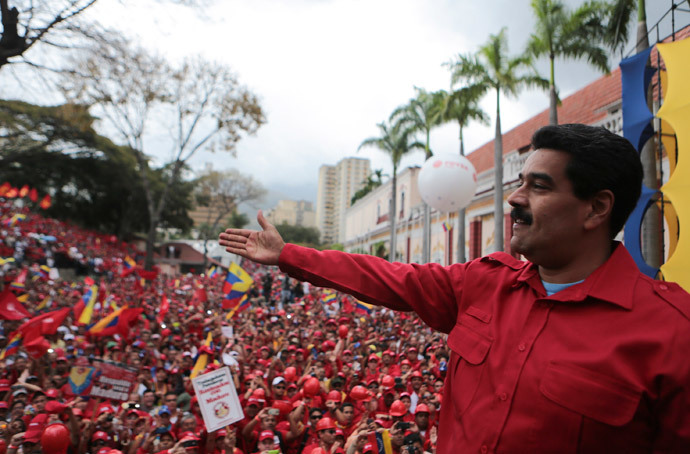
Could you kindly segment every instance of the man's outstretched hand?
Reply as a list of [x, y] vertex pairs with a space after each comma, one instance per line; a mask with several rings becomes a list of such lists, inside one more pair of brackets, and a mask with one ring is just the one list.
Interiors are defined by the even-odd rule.
[[267, 265], [277, 265], [280, 254], [285, 244], [280, 234], [275, 227], [266, 220], [260, 210], [257, 216], [257, 221], [263, 230], [259, 231], [244, 229], [228, 229], [219, 235], [219, 244], [225, 248], [227, 252], [233, 253], [256, 262]]

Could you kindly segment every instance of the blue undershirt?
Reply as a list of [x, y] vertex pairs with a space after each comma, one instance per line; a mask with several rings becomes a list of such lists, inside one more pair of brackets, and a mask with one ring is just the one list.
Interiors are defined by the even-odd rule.
[[578, 284], [584, 281], [584, 279], [576, 282], [559, 284], [555, 283], [549, 283], [543, 280], [542, 279], [542, 283], [547, 293], [547, 297], [552, 295], [573, 285]]

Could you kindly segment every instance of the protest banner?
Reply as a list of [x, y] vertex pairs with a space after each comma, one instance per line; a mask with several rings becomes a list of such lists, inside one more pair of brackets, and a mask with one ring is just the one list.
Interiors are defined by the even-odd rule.
[[119, 366], [112, 363], [98, 360], [94, 360], [92, 364], [95, 370], [93, 376], [90, 394], [92, 396], [122, 401], [128, 401], [129, 395], [137, 381], [137, 375], [135, 370], [129, 367]]
[[209, 433], [229, 425], [244, 418], [242, 408], [228, 367], [224, 367], [196, 377], [192, 381], [206, 428]]

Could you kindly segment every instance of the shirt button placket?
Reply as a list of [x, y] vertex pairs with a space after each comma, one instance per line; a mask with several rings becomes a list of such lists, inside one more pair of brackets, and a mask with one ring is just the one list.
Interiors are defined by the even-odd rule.
[[519, 353], [520, 352], [524, 352], [526, 349], [526, 345], [524, 343], [520, 343], [517, 348], [518, 348]]
[[488, 451], [488, 447], [487, 445], [483, 445], [480, 447], [480, 451], [482, 454], [486, 454]]

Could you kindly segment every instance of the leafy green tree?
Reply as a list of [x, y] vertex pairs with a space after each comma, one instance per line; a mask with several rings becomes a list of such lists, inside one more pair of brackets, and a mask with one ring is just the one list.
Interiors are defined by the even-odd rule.
[[[442, 92], [431, 92], [415, 87], [417, 95], [416, 98], [412, 98], [407, 105], [399, 106], [391, 115], [389, 121], [393, 123], [402, 123], [407, 128], [413, 129], [411, 131], [422, 133], [425, 137], [424, 148], [426, 160], [433, 155], [430, 146], [430, 133], [432, 129], [438, 126], [442, 123], [442, 118], [444, 105]], [[430, 262], [430, 207], [425, 204], [424, 213], [423, 246], [423, 263]]]
[[645, 0], [611, 0], [607, 4], [608, 8], [607, 23], [605, 38], [606, 43], [613, 52], [618, 51], [623, 52], [630, 36], [630, 27], [636, 19], [636, 35], [635, 48], [636, 52], [641, 52], [649, 47], [648, 29], [646, 18], [646, 4]]
[[494, 225], [495, 251], [502, 251], [504, 239], [503, 230], [504, 219], [503, 198], [503, 150], [500, 108], [501, 95], [516, 97], [523, 88], [536, 86], [542, 88], [548, 87], [548, 82], [535, 74], [532, 68], [530, 58], [524, 55], [513, 57], [508, 56], [508, 47], [505, 27], [497, 35], [491, 35], [487, 43], [481, 46], [477, 54], [459, 55], [452, 65], [452, 83], [462, 80], [466, 82], [468, 87], [484, 92], [494, 90], [496, 94], [496, 120], [494, 146]]
[[246, 227], [250, 222], [248, 217], [245, 213], [241, 213], [236, 210], [231, 213], [225, 228], [235, 228], [240, 229]]
[[[459, 127], [459, 149], [461, 156], [465, 155], [463, 130], [472, 121], [477, 121], [488, 126], [489, 120], [489, 116], [479, 107], [479, 102], [483, 94], [481, 87], [473, 86], [465, 86], [461, 88], [447, 93], [443, 91], [444, 106], [442, 117], [442, 121], [447, 122], [457, 122]], [[458, 211], [458, 222], [457, 262], [462, 263], [466, 261], [465, 250], [465, 207]]]
[[550, 106], [549, 111], [549, 123], [553, 125], [558, 124], [557, 107], [559, 101], [555, 78], [555, 58], [586, 59], [589, 64], [604, 72], [609, 72], [608, 55], [604, 45], [606, 31], [605, 20], [606, 8], [602, 3], [591, 1], [584, 4], [572, 12], [568, 11], [561, 0], [532, 0], [531, 5], [536, 18], [536, 24], [527, 44], [527, 53], [535, 58], [548, 57], [550, 66], [549, 87]]
[[[94, 119], [84, 105], [38, 106], [18, 101], [0, 101], [0, 179], [19, 186], [26, 184], [52, 196], [52, 206], [47, 210], [46, 215], [75, 223], [84, 227], [116, 234], [122, 238], [133, 232], [146, 230], [148, 223], [145, 201], [135, 168], [136, 160], [130, 149], [113, 144], [108, 138], [98, 135], [93, 128]], [[162, 225], [183, 229], [189, 229], [192, 220], [187, 216], [191, 189], [189, 181], [175, 187], [171, 197], [175, 201], [162, 215]], [[163, 169], [153, 170], [147, 169], [154, 190], [160, 190], [165, 173]]]
[[379, 132], [379, 136], [367, 138], [359, 145], [358, 150], [369, 146], [377, 148], [390, 156], [393, 167], [392, 178], [392, 193], [389, 207], [390, 241], [391, 261], [395, 261], [397, 232], [396, 231], [397, 209], [397, 176], [398, 170], [402, 157], [417, 148], [424, 149], [424, 144], [414, 141], [414, 129], [408, 126], [405, 121], [400, 121], [392, 125], [387, 124], [384, 122], [378, 124]]
[[283, 223], [275, 226], [276, 228], [286, 242], [287, 242], [305, 245], [318, 245], [320, 233], [315, 227], [307, 227]]

